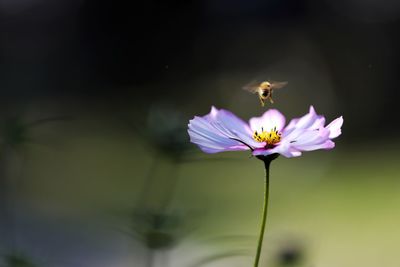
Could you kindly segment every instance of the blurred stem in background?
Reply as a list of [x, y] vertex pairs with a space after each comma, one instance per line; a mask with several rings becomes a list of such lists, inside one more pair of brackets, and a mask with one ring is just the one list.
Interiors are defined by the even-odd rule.
[[3, 261], [6, 267], [31, 267], [35, 266], [27, 256], [20, 253], [18, 246], [18, 234], [19, 236], [17, 214], [19, 203], [16, 201], [18, 193], [18, 189], [22, 182], [22, 175], [26, 145], [33, 143], [30, 137], [32, 128], [54, 121], [57, 121], [64, 118], [58, 117], [40, 119], [26, 124], [21, 117], [11, 117], [3, 120], [0, 124], [0, 148], [1, 146], [0, 155], [0, 195], [1, 217], [3, 221], [3, 230], [2, 239], [3, 245], [7, 251], [3, 257]]
[[[1, 125], [1, 150], [0, 161], [2, 189], [3, 191], [2, 207], [4, 224], [4, 237], [3, 241], [6, 248], [14, 253], [17, 249], [17, 240], [18, 238], [16, 213], [17, 207], [16, 198], [15, 198], [20, 183], [23, 161], [23, 148], [29, 141], [28, 127], [24, 124], [20, 118], [10, 118], [3, 121]], [[19, 160], [19, 166], [14, 164]]]
[[[182, 118], [182, 114], [174, 109], [157, 106], [157, 107], [150, 109], [145, 126], [141, 127], [134, 127], [139, 130], [136, 133], [144, 139], [149, 146], [154, 155], [151, 160], [147, 175], [144, 178], [144, 183], [143, 188], [137, 199], [133, 214], [132, 223], [132, 233], [135, 238], [142, 243], [147, 250], [146, 257], [146, 267], [153, 267], [156, 262], [155, 256], [161, 251], [166, 257], [168, 250], [174, 247], [186, 233], [184, 225], [184, 216], [171, 208], [171, 203], [179, 177], [179, 169], [184, 157], [182, 156], [189, 148], [187, 140], [185, 120]], [[163, 266], [169, 266], [167, 260], [163, 260]]]
[[2, 151], [0, 157], [0, 168], [1, 174], [0, 183], [1, 211], [1, 215], [3, 227], [2, 232], [2, 241], [4, 242], [4, 246], [13, 250], [16, 246], [16, 225], [14, 212], [15, 208], [14, 197], [14, 191], [15, 187], [10, 183], [14, 181], [9, 180], [9, 172], [8, 168], [10, 159], [9, 160], [10, 154], [8, 146], [3, 146]]

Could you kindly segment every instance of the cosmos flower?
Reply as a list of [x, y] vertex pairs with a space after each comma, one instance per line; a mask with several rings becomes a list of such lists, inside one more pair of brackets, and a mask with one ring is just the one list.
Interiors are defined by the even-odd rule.
[[326, 126], [324, 116], [318, 115], [311, 105], [308, 113], [300, 118], [292, 119], [285, 128], [285, 117], [277, 109], [269, 109], [260, 117], [251, 118], [248, 124], [229, 111], [212, 107], [210, 113], [202, 117], [196, 117], [189, 122], [188, 129], [191, 142], [197, 144], [201, 150], [207, 153], [216, 153], [226, 151], [233, 151], [250, 150], [254, 156], [266, 156], [274, 154], [280, 154], [288, 158], [300, 156], [303, 151], [309, 151], [321, 149], [327, 150], [334, 148], [335, 144], [332, 140], [341, 134], [341, 127], [343, 123], [343, 118], [339, 117]]

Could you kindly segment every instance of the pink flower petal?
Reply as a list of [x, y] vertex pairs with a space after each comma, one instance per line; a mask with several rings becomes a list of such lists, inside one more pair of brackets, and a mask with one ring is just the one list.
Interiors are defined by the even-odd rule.
[[207, 118], [214, 127], [222, 132], [231, 138], [238, 139], [250, 146], [255, 147], [259, 147], [263, 144], [258, 142], [253, 139], [253, 132], [247, 123], [229, 111], [223, 109], [219, 110], [213, 107], [209, 115], [207, 115]]
[[263, 144], [255, 141], [252, 137], [252, 133], [248, 125], [229, 111], [221, 110], [212, 107], [211, 112], [203, 117], [196, 117], [189, 122], [188, 131], [191, 142], [197, 144], [205, 153], [215, 153], [225, 151], [229, 151], [246, 150], [250, 149], [249, 146], [259, 146]]
[[317, 117], [313, 124], [308, 128], [311, 129], [319, 129], [319, 128], [324, 126], [325, 124], [325, 117], [320, 115], [317, 115]]
[[295, 127], [297, 123], [299, 120], [299, 118], [295, 118], [294, 120], [293, 118], [285, 128], [284, 131], [286, 134], [286, 135], [292, 131], [294, 128], [295, 130]]
[[248, 149], [247, 147], [234, 140], [230, 139], [226, 136], [216, 131], [204, 118], [200, 117], [196, 117], [190, 121], [189, 126], [188, 132], [190, 137], [191, 142], [199, 145], [202, 150], [208, 153], [214, 153], [227, 150], [244, 150]]
[[334, 138], [338, 137], [341, 133], [341, 128], [343, 124], [344, 121], [342, 116], [333, 121], [328, 125], [326, 127], [330, 132], [329, 138], [333, 139]]
[[250, 127], [253, 132], [256, 131], [260, 132], [263, 130], [262, 129], [266, 131], [271, 131], [275, 126], [278, 131], [281, 131], [285, 125], [285, 117], [278, 110], [274, 109], [270, 109], [264, 113], [261, 117], [255, 117], [250, 119], [249, 121]]
[[303, 132], [304, 130], [313, 129], [311, 130], [318, 129], [323, 126], [325, 122], [325, 118], [323, 116], [316, 114], [315, 110], [312, 105], [311, 107], [310, 105], [309, 111], [310, 112], [300, 118], [296, 119], [294, 119], [289, 123], [288, 127], [285, 128], [282, 135], [284, 139], [296, 140]]
[[330, 140], [326, 140], [325, 142], [318, 144], [307, 145], [303, 145], [301, 148], [302, 151], [310, 151], [322, 149], [327, 150], [331, 149], [335, 147], [335, 143], [334, 142]]
[[313, 125], [315, 122], [319, 117], [316, 113], [314, 108], [312, 107], [314, 106], [310, 106], [309, 111], [309, 113], [308, 113], [299, 119], [296, 125], [296, 128], [299, 129], [306, 129]]
[[294, 147], [298, 147], [316, 144], [319, 144], [329, 139], [329, 130], [326, 129], [322, 127], [320, 129], [316, 130], [303, 130], [302, 134], [295, 140], [291, 140], [292, 143]]

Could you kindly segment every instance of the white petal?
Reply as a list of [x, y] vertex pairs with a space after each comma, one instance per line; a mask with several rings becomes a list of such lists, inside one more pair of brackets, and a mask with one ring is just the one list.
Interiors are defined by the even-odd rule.
[[211, 124], [216, 128], [228, 135], [229, 137], [238, 139], [249, 145], [253, 147], [260, 147], [260, 143], [254, 140], [252, 136], [253, 136], [253, 132], [247, 123], [229, 111], [221, 109], [222, 110], [218, 110], [214, 108], [210, 114], [209, 120], [211, 120]]
[[310, 151], [322, 149], [327, 150], [331, 149], [335, 147], [335, 143], [333, 141], [329, 140], [328, 140], [324, 142], [319, 144], [305, 145], [304, 145], [298, 148], [303, 151]]
[[300, 118], [296, 124], [296, 128], [299, 129], [306, 129], [313, 125], [318, 118], [319, 116], [317, 115], [313, 106], [310, 106], [309, 111], [310, 112]]
[[296, 119], [293, 119], [289, 124], [283, 131], [282, 138], [285, 139], [290, 139], [291, 141], [296, 140], [302, 135], [304, 131], [309, 130], [316, 130], [324, 126], [325, 120], [324, 116], [323, 116], [316, 114], [315, 110], [314, 110], [313, 106], [310, 106], [309, 113], [308, 113], [300, 118]]
[[262, 129], [266, 131], [271, 131], [275, 126], [278, 131], [281, 131], [285, 125], [285, 119], [284, 115], [277, 110], [275, 109], [270, 109], [264, 113], [261, 117], [255, 117], [250, 119], [249, 121], [250, 127], [253, 132], [256, 131], [260, 132], [263, 130]]
[[316, 130], [305, 130], [300, 134], [296, 140], [292, 140], [294, 146], [298, 147], [299, 146], [307, 145], [318, 144], [322, 143], [329, 139], [329, 134], [330, 134], [329, 130], [326, 129], [322, 127], [320, 129]]
[[329, 138], [333, 139], [334, 138], [338, 137], [341, 133], [341, 128], [343, 124], [343, 117], [341, 116], [333, 121], [328, 125], [326, 127], [330, 132]]
[[188, 127], [189, 127], [188, 131], [191, 141], [199, 146], [204, 152], [211, 153], [215, 153], [225, 151], [248, 150], [250, 146], [255, 145], [259, 146], [263, 143], [259, 143], [252, 139], [252, 133], [248, 125], [229, 111], [219, 110], [212, 106], [211, 112], [203, 117], [196, 117], [190, 121]]
[[217, 131], [210, 125], [208, 121], [203, 118], [199, 117], [195, 117], [194, 119], [190, 121], [189, 126], [188, 132], [190, 137], [191, 142], [197, 144], [204, 151], [207, 149], [214, 150], [217, 152], [227, 150], [225, 149], [232, 150], [238, 150], [243, 149], [241, 150], [249, 149], [236, 141], [231, 139], [225, 135]]

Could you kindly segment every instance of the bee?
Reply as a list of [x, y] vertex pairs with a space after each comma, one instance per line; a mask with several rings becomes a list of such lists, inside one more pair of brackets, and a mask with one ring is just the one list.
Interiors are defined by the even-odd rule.
[[272, 105], [274, 102], [272, 98], [273, 90], [282, 88], [283, 87], [288, 84], [286, 83], [288, 82], [276, 82], [264, 81], [260, 83], [258, 82], [253, 82], [248, 85], [244, 86], [243, 89], [249, 92], [256, 94], [258, 94], [261, 104], [261, 106], [265, 106], [266, 99], [267, 101], [268, 99]]

